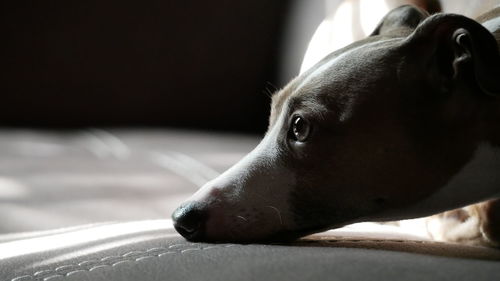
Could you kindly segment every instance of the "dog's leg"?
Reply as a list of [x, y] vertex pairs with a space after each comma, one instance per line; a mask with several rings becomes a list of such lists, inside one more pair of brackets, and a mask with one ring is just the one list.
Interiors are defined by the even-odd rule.
[[454, 242], [475, 245], [479, 245], [500, 247], [500, 199], [494, 199], [465, 207], [460, 209], [456, 209], [435, 215], [427, 218], [427, 229], [430, 236], [437, 241]]

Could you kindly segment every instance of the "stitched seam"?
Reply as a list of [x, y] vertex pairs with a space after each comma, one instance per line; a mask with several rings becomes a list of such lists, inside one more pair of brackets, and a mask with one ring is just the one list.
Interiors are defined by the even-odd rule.
[[[168, 247], [156, 247], [141, 251], [133, 251], [117, 256], [107, 256], [100, 259], [84, 261], [77, 264], [68, 264], [51, 269], [38, 271], [31, 275], [23, 275], [12, 278], [11, 281], [23, 281], [27, 280], [42, 281], [57, 277], [65, 277], [83, 272], [90, 272], [99, 268], [108, 267], [113, 267], [126, 262], [136, 262], [150, 258], [158, 258], [167, 255], [182, 254], [194, 251], [199, 251], [220, 248], [226, 248], [236, 246], [235, 244], [215, 245], [196, 247], [188, 247], [196, 244], [176, 244]], [[187, 248], [177, 248], [187, 246]]]
[[436, 241], [414, 240], [408, 240], [386, 239], [365, 239], [359, 238], [361, 239], [340, 239], [308, 240], [301, 241], [298, 243], [319, 243], [324, 242], [328, 243], [347, 242], [366, 242], [385, 243], [400, 243], [427, 244], [444, 244], [441, 242]]
[[[77, 264], [68, 264], [51, 269], [38, 271], [31, 275], [23, 275], [12, 278], [11, 281], [26, 281], [24, 280], [43, 281], [58, 277], [65, 277], [82, 272], [89, 272], [104, 267], [112, 267], [127, 262], [136, 262], [150, 258], [156, 258], [171, 254], [183, 254], [187, 252], [220, 248], [226, 248], [236, 246], [236, 244], [217, 245], [213, 245], [202, 247], [189, 247], [197, 244], [175, 244], [168, 247], [156, 247], [141, 251], [131, 251], [119, 256], [107, 256], [97, 260], [83, 261]], [[394, 243], [411, 243], [420, 244], [429, 243], [429, 241], [413, 240], [379, 239], [327, 239], [323, 240], [304, 240], [299, 242], [299, 244], [327, 243], [350, 242], [357, 242]], [[177, 248], [188, 246], [188, 248], [177, 249]], [[276, 245], [284, 245], [279, 243]]]

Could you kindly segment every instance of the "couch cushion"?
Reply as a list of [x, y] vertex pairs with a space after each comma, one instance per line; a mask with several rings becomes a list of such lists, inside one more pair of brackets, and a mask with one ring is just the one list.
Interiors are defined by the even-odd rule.
[[362, 234], [345, 230], [333, 231], [309, 237], [291, 244], [212, 244], [187, 242], [174, 232], [169, 220], [154, 220], [93, 225], [50, 232], [33, 233], [31, 237], [0, 243], [0, 280], [20, 281], [29, 280], [221, 280], [454, 280], [498, 280], [500, 276], [500, 250], [423, 241], [399, 237], [381, 239], [366, 233]]
[[0, 222], [0, 233], [6, 233], [43, 230], [86, 224], [113, 221], [169, 218], [172, 211], [200, 186], [226, 169], [242, 157], [256, 145], [259, 138], [255, 136], [249, 136], [203, 132], [166, 130], [117, 130], [111, 131], [93, 129], [89, 130], [58, 132], [47, 132], [20, 130], [0, 131]]

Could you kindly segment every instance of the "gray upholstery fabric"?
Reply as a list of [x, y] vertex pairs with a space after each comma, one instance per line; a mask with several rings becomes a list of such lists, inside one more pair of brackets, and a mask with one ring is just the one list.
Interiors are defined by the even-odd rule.
[[349, 227], [316, 235], [288, 244], [261, 245], [211, 244], [187, 242], [174, 231], [168, 218], [172, 210], [201, 184], [239, 159], [259, 141], [256, 136], [220, 135], [203, 132], [132, 130], [86, 130], [63, 133], [26, 131], [0, 131], [0, 262], [0, 280], [16, 281], [27, 280], [500, 280], [500, 251], [495, 249], [431, 242], [395, 232], [388, 226], [377, 232], [361, 232]]
[[258, 141], [258, 137], [233, 135], [213, 134], [209, 132], [128, 130], [111, 131], [93, 129], [60, 133], [50, 132], [39, 132], [20, 130], [0, 132], [0, 222], [0, 233], [44, 230], [83, 224], [121, 220], [156, 219], [168, 218], [175, 207], [203, 184], [234, 163], [250, 150]]
[[289, 245], [247, 245], [191, 243], [179, 237], [166, 220], [156, 220], [94, 225], [50, 233], [40, 233], [28, 239], [16, 240], [0, 244], [0, 280], [218, 280], [498, 280], [500, 273], [500, 262], [490, 259], [500, 259], [500, 254], [497, 250], [420, 241], [393, 239], [379, 239], [356, 237], [338, 231], [311, 237]]

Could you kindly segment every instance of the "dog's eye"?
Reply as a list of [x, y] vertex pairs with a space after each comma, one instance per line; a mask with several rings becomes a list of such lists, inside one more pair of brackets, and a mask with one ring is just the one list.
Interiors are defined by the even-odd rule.
[[299, 116], [295, 116], [292, 120], [290, 134], [293, 139], [297, 141], [302, 142], [306, 141], [310, 131], [310, 127], [309, 124], [303, 117]]

